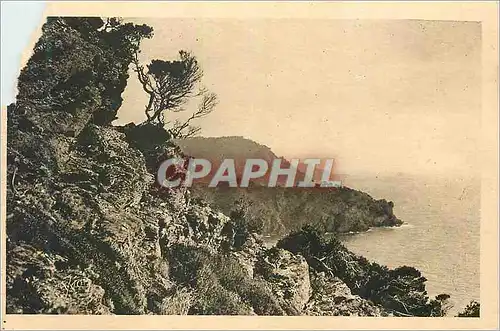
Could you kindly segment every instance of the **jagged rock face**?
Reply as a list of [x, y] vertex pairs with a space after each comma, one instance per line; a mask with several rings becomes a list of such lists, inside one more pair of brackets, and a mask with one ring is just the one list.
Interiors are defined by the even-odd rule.
[[[12, 193], [9, 207], [12, 217], [8, 223], [8, 235], [14, 252], [18, 243], [27, 242], [28, 248], [55, 260], [60, 254], [77, 266], [69, 267], [65, 263], [54, 269], [57, 279], [66, 275], [79, 275], [94, 295], [105, 295], [114, 304], [104, 307], [94, 307], [91, 313], [144, 313], [148, 312], [148, 297], [153, 295], [150, 291], [163, 293], [169, 289], [170, 285], [165, 274], [166, 265], [161, 252], [176, 242], [194, 245], [205, 245], [216, 249], [222, 240], [220, 233], [228, 217], [212, 210], [209, 206], [190, 205], [185, 201], [181, 210], [164, 201], [184, 198], [172, 195], [161, 198], [149, 195], [153, 190], [151, 174], [146, 171], [144, 158], [139, 151], [129, 147], [124, 135], [111, 127], [105, 128], [89, 124], [82, 135], [71, 144], [58, 145], [58, 150], [65, 152], [52, 154], [58, 169], [52, 168], [53, 175], [43, 180], [39, 177], [33, 182], [20, 176], [15, 181], [17, 194]], [[49, 291], [52, 278], [42, 271], [51, 267], [41, 260], [33, 266], [26, 265], [14, 270], [10, 262], [8, 270], [9, 277], [8, 288], [18, 288], [21, 281], [35, 297], [43, 302], [35, 311], [48, 313], [55, 310], [64, 312], [85, 311], [77, 308], [78, 298], [68, 297], [65, 306], [61, 306], [62, 296], [58, 287]], [[83, 271], [89, 268], [96, 270], [96, 277], [88, 276]], [[26, 275], [40, 273], [40, 277]], [[15, 259], [15, 255], [8, 255]]]
[[273, 292], [279, 297], [287, 301], [298, 311], [302, 311], [309, 299], [312, 292], [309, 275], [309, 267], [305, 259], [300, 255], [295, 255], [282, 249], [272, 248], [264, 252], [257, 263], [257, 272], [263, 276], [271, 285]]
[[[19, 76], [17, 106], [21, 107], [32, 125], [47, 131], [75, 136], [81, 131], [90, 120], [96, 124], [103, 125], [111, 123], [115, 118], [122, 101], [121, 95], [127, 83], [129, 65], [134, 54], [134, 44], [140, 41], [139, 33], [141, 29], [126, 23], [113, 29], [104, 29], [104, 22], [98, 17], [89, 18], [81, 17], [49, 17], [42, 28], [43, 33], [35, 46], [33, 55]], [[141, 37], [148, 37], [146, 32]]]
[[[14, 289], [15, 293], [10, 293], [10, 299], [15, 301], [7, 303], [11, 313], [35, 313], [41, 311], [48, 313], [91, 314], [110, 314], [112, 309], [112, 303], [105, 304], [104, 296], [105, 290], [91, 280], [95, 275], [91, 269], [82, 270], [66, 268], [62, 270], [61, 265], [68, 263], [67, 258], [57, 254], [50, 254], [29, 245], [21, 244], [9, 251], [9, 263], [8, 282]], [[30, 300], [29, 307], [22, 307], [26, 306], [25, 299]]]
[[97, 61], [103, 54], [103, 50], [77, 30], [69, 27], [66, 21], [50, 18], [43, 28], [43, 33], [35, 48], [34, 53], [26, 68], [22, 70], [19, 79], [19, 91], [17, 105], [25, 115], [25, 119], [38, 129], [50, 133], [58, 133], [73, 136], [78, 135], [91, 118], [93, 113], [100, 106], [101, 100], [100, 92], [97, 84], [88, 84], [92, 79], [95, 83], [96, 77], [93, 73]]
[[[66, 313], [74, 311], [79, 298], [68, 297], [65, 306], [60, 303], [64, 296], [59, 293], [60, 289], [48, 285], [52, 278], [64, 278], [66, 274], [80, 276], [90, 289], [105, 289], [107, 297], [114, 304], [107, 309], [123, 313], [144, 313], [146, 309], [146, 291], [161, 282], [161, 262], [158, 258], [153, 264], [146, 260], [145, 234], [142, 220], [135, 215], [132, 207], [139, 202], [150, 182], [141, 154], [129, 148], [118, 132], [111, 128], [101, 128], [90, 125], [86, 129], [85, 140], [77, 139], [66, 145], [57, 145], [59, 153], [52, 153], [53, 163], [44, 164], [52, 176], [38, 176], [20, 168], [29, 166], [29, 153], [22, 164], [10, 164], [19, 175], [14, 179], [8, 206], [11, 217], [7, 224], [10, 248], [15, 251], [19, 244], [26, 244], [28, 249], [42, 253], [35, 264], [24, 264], [16, 271], [10, 262], [7, 271], [11, 278], [7, 286], [11, 295], [24, 286], [24, 292], [18, 295], [27, 295], [26, 291], [43, 303], [38, 306], [21, 307], [23, 310], [48, 313], [56, 309]], [[55, 264], [54, 277], [50, 277], [42, 271], [50, 266], [41, 259], [54, 260], [59, 256], [63, 257], [69, 262]], [[144, 267], [159, 275], [154, 277], [144, 277]], [[97, 271], [95, 277], [84, 273], [89, 267]], [[102, 307], [96, 307], [93, 313], [106, 312]]]

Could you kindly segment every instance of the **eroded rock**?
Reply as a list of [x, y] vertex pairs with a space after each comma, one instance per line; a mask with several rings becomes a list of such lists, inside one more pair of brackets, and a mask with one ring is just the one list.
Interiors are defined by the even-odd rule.
[[313, 293], [309, 301], [305, 307], [305, 314], [321, 316], [327, 315], [334, 316], [379, 316], [388, 315], [378, 307], [369, 301], [352, 294], [348, 286], [338, 278], [329, 276], [324, 273], [317, 273], [311, 272], [311, 282]]
[[309, 267], [305, 259], [300, 255], [294, 255], [286, 250], [275, 248], [271, 248], [261, 255], [257, 264], [256, 271], [264, 277], [271, 285], [273, 291], [277, 296], [290, 303], [297, 311], [302, 311], [309, 299], [312, 292], [309, 275]]

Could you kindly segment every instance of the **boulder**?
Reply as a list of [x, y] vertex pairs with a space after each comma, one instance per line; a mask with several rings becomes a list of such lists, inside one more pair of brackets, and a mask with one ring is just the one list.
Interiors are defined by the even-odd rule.
[[302, 311], [305, 305], [309, 300], [312, 291], [309, 276], [309, 267], [304, 257], [300, 255], [295, 255], [285, 250], [277, 248], [272, 248], [265, 251], [259, 258], [256, 268], [256, 273], [262, 276], [265, 280], [269, 282], [275, 295], [289, 303], [294, 308], [298, 311]]
[[247, 239], [244, 243], [241, 248], [231, 253], [236, 257], [236, 258], [249, 278], [254, 278], [254, 270], [259, 257], [263, 252], [265, 248], [261, 239], [258, 235], [254, 233], [250, 233]]
[[351, 291], [347, 285], [338, 278], [327, 275], [323, 272], [319, 273], [311, 272], [311, 281], [313, 292], [310, 299], [305, 308], [305, 315], [324, 316], [388, 316], [381, 308], [376, 306], [371, 302], [351, 293]]

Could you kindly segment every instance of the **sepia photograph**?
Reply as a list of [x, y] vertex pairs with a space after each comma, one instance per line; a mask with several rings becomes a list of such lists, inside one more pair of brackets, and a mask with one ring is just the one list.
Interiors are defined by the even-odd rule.
[[[97, 315], [172, 316], [250, 316], [248, 326], [261, 316], [315, 317], [324, 328], [335, 328], [335, 321], [320, 318], [361, 318], [370, 329], [370, 321], [407, 321], [406, 327], [418, 327], [419, 323], [473, 323], [488, 317], [488, 326], [498, 325], [498, 97], [498, 58], [494, 70], [485, 70], [485, 60], [498, 53], [498, 40], [486, 39], [492, 27], [477, 19], [378, 17], [319, 15], [324, 7], [308, 7], [306, 3], [283, 4], [281, 15], [230, 15], [232, 8], [252, 8], [251, 4], [207, 3], [195, 10], [196, 3], [173, 5], [171, 15], [148, 15], [146, 9], [167, 13], [168, 3], [142, 6], [130, 2], [127, 12], [111, 9], [99, 13], [46, 11], [39, 21], [16, 77], [11, 102], [2, 106], [2, 283], [3, 329], [13, 329], [9, 321], [51, 315], [90, 318]], [[291, 320], [287, 324], [276, 322], [268, 328], [298, 328]], [[300, 4], [305, 15], [285, 15]], [[206, 15], [217, 5], [226, 15]], [[490, 2], [480, 7], [496, 11], [499, 3]], [[210, 327], [198, 321], [197, 328]], [[305, 328], [317, 325], [303, 322]]]

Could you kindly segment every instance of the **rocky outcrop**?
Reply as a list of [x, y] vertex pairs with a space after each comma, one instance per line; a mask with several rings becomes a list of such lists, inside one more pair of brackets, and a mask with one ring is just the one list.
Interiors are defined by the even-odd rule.
[[244, 243], [239, 249], [232, 252], [232, 255], [236, 257], [243, 269], [250, 278], [254, 278], [256, 265], [265, 250], [264, 244], [262, 240], [259, 235], [255, 234], [250, 234], [246, 241]]
[[[93, 313], [111, 311], [118, 313], [147, 313], [149, 292], [166, 292], [169, 288], [166, 262], [162, 257], [162, 251], [174, 244], [204, 245], [216, 250], [222, 240], [220, 233], [229, 218], [207, 206], [191, 205], [185, 200], [181, 207], [168, 202], [185, 199], [182, 192], [172, 192], [163, 196], [154, 191], [152, 175], [147, 172], [144, 158], [140, 152], [130, 147], [123, 133], [112, 127], [98, 127], [90, 123], [78, 138], [70, 141], [66, 144], [56, 144], [58, 153], [51, 153], [52, 163], [43, 164], [52, 176], [41, 176], [19, 169], [30, 166], [29, 157], [11, 164], [10, 176], [12, 185], [9, 195], [9, 209], [8, 236], [10, 250], [18, 253], [9, 256], [8, 289], [19, 289], [20, 282], [42, 301], [36, 312], [50, 312], [56, 309], [61, 310], [59, 289], [54, 289], [54, 294], [47, 290], [47, 281], [55, 281], [43, 270], [52, 268], [58, 278], [64, 278], [66, 274], [82, 278], [78, 281], [85, 283], [95, 296], [106, 294], [113, 304], [106, 308], [96, 307]], [[30, 257], [38, 262], [26, 264], [14, 269], [10, 259], [20, 259], [17, 255], [28, 250], [41, 253], [40, 257]], [[48, 261], [60, 259], [60, 254], [69, 262], [47, 265]], [[97, 271], [94, 277], [84, 274], [89, 268]], [[17, 154], [19, 150], [10, 150], [12, 157]], [[75, 308], [70, 305], [66, 309], [70, 312]]]
[[389, 316], [386, 312], [372, 303], [356, 295], [352, 294], [348, 286], [338, 278], [328, 276], [323, 272], [311, 274], [311, 281], [313, 292], [311, 299], [307, 303], [305, 309], [305, 314], [310, 315], [325, 316], [323, 315], [334, 316]]
[[270, 283], [274, 294], [280, 298], [289, 302], [299, 313], [303, 310], [311, 295], [311, 287], [309, 275], [309, 267], [305, 259], [300, 255], [294, 255], [289, 252], [282, 249], [272, 248], [266, 251], [261, 255], [256, 267], [258, 273], [263, 276], [266, 281]]

